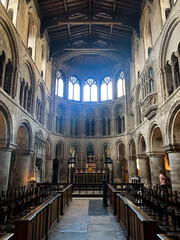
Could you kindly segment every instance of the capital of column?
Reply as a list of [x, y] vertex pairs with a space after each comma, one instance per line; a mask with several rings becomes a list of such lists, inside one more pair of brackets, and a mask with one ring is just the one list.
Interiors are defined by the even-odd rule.
[[30, 150], [15, 150], [15, 153], [20, 156], [32, 156], [33, 158], [34, 155], [34, 151]]
[[168, 152], [166, 153], [175, 152], [180, 152], [180, 144], [174, 143], [176, 144], [171, 144], [164, 146], [164, 149]]
[[137, 153], [136, 158], [141, 159], [146, 159], [146, 154], [138, 154]]
[[150, 158], [160, 158], [164, 157], [164, 152], [149, 152], [145, 154]]

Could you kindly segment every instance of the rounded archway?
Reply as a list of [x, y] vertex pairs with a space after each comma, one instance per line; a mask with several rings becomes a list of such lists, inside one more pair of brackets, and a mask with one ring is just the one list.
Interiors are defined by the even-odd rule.
[[33, 169], [32, 156], [29, 150], [30, 150], [30, 130], [27, 125], [26, 123], [22, 123], [17, 130], [16, 139], [16, 149], [15, 149], [13, 158], [14, 160], [14, 164], [11, 178], [12, 180], [12, 187], [18, 187], [27, 185], [30, 180], [31, 180], [32, 174]]
[[153, 185], [160, 185], [159, 178], [160, 171], [163, 171], [164, 174], [166, 174], [165, 167], [165, 161], [164, 159], [166, 154], [164, 149], [163, 147], [164, 143], [163, 142], [163, 138], [161, 130], [159, 126], [158, 125], [154, 125], [152, 128], [152, 130], [150, 136], [150, 147], [151, 151], [149, 155], [150, 163], [151, 181]]

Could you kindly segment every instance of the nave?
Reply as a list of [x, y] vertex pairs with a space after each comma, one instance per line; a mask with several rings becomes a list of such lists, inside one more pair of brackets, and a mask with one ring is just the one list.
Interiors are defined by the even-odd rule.
[[95, 240], [93, 239], [100, 240], [125, 240], [123, 232], [120, 226], [113, 215], [112, 210], [109, 206], [108, 208], [103, 207], [103, 198], [73, 198], [72, 201], [62, 217], [60, 223], [57, 223], [49, 237], [49, 240], [72, 240], [70, 239], [77, 240]]

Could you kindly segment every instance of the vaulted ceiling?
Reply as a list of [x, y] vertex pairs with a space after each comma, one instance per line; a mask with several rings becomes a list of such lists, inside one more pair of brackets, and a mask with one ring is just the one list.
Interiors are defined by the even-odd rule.
[[131, 42], [134, 31], [139, 32], [139, 22], [143, 0], [36, 0], [42, 21], [41, 28], [41, 33], [47, 32], [50, 40], [51, 48], [51, 55], [53, 56], [57, 53], [64, 53], [65, 51], [89, 49], [93, 49], [107, 51], [115, 51], [122, 50], [131, 53]]

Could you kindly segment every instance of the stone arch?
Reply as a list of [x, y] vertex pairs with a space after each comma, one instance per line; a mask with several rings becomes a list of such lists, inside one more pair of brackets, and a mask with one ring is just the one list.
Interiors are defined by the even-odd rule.
[[52, 181], [53, 183], [57, 183], [61, 181], [64, 177], [64, 173], [65, 175], [65, 181], [66, 179], [66, 174], [65, 174], [67, 171], [64, 161], [64, 145], [63, 143], [59, 141], [55, 146], [55, 157], [53, 161], [53, 166], [52, 177]]
[[119, 182], [127, 183], [128, 181], [128, 162], [126, 158], [125, 159], [126, 153], [126, 151], [124, 143], [121, 140], [116, 143], [116, 149], [117, 159], [116, 163], [114, 167], [114, 181]]
[[60, 134], [63, 134], [64, 132], [65, 115], [65, 109], [66, 109], [64, 104], [60, 103], [62, 104], [60, 104], [57, 106], [56, 117], [56, 132]]
[[40, 81], [38, 81], [38, 84], [36, 89], [37, 89], [36, 107], [36, 117], [38, 121], [42, 124], [44, 124], [45, 110], [46, 97], [45, 93], [45, 89], [44, 84]]
[[145, 154], [147, 149], [146, 146], [146, 142], [144, 137], [140, 132], [138, 139], [138, 154]]
[[[170, 66], [171, 56], [174, 51], [177, 51], [179, 44], [179, 39], [174, 37], [174, 34], [180, 30], [177, 29], [180, 29], [180, 11], [175, 11], [177, 12], [173, 15], [172, 15], [164, 29], [164, 31], [160, 47], [159, 54], [159, 69], [163, 69], [161, 70], [165, 72], [163, 72], [162, 83], [163, 88], [164, 92], [164, 98], [168, 97], [174, 90], [171, 86], [173, 84], [169, 84], [170, 80], [169, 81], [170, 77], [172, 80], [172, 71], [170, 67], [168, 67], [169, 64]], [[175, 50], [174, 46], [178, 46], [177, 47]], [[172, 43], [173, 41], [173, 45]]]
[[28, 136], [27, 140], [27, 144], [28, 143], [26, 151], [27, 150], [32, 150], [32, 129], [30, 124], [28, 120], [25, 119], [21, 121], [17, 126], [15, 136], [15, 140], [17, 143], [18, 134], [17, 136], [18, 132], [18, 130], [21, 126], [22, 127], [25, 129], [26, 129], [27, 133], [27, 138]]
[[1, 120], [2, 126], [0, 123], [0, 128], [1, 128], [0, 132], [1, 140], [0, 142], [3, 142], [0, 145], [2, 147], [8, 147], [9, 143], [12, 142], [13, 142], [13, 129], [12, 118], [9, 110], [5, 104], [0, 100], [0, 108]]
[[150, 151], [152, 152], [156, 152], [156, 153], [160, 152], [160, 153], [164, 152], [163, 146], [164, 144], [163, 135], [160, 127], [155, 123], [151, 126], [149, 133], [150, 131], [149, 137], [149, 141], [150, 145], [149, 143]]
[[124, 133], [126, 128], [125, 127], [125, 110], [123, 104], [119, 103], [117, 105], [116, 103], [114, 110], [115, 108], [114, 115], [115, 113], [116, 128], [116, 132], [117, 134], [121, 134]]
[[79, 127], [80, 129], [79, 121], [79, 108], [77, 107], [72, 107], [70, 110], [70, 135], [73, 135], [78, 136], [79, 134]]
[[112, 116], [110, 108], [106, 106], [102, 106], [104, 107], [101, 107], [100, 111], [102, 126], [101, 124], [102, 128], [101, 131], [101, 135], [105, 136], [106, 135], [110, 135], [111, 131], [111, 118]]
[[129, 148], [128, 151], [129, 149], [129, 156], [135, 156], [137, 151], [136, 148], [137, 150], [136, 145], [136, 143], [134, 138], [131, 138], [128, 144]]
[[159, 125], [155, 122], [153, 122], [150, 127], [148, 137], [149, 135], [149, 151], [148, 156], [150, 161], [151, 179], [152, 184], [158, 185], [159, 183], [159, 175], [160, 171], [163, 171], [165, 175], [167, 172], [165, 168], [165, 163], [166, 153], [163, 147], [164, 145], [164, 136], [162, 131]]
[[45, 81], [46, 77], [46, 70], [47, 56], [47, 49], [44, 43], [45, 42], [42, 42], [41, 47], [41, 76]]
[[30, 8], [28, 14], [28, 27], [27, 40], [27, 44], [29, 53], [33, 60], [35, 60], [35, 50], [36, 44], [37, 28], [36, 19], [35, 15], [36, 16], [33, 8]]
[[139, 175], [141, 179], [141, 182], [145, 184], [145, 186], [149, 186], [151, 184], [150, 169], [150, 162], [148, 156], [146, 155], [147, 149], [146, 142], [144, 137], [142, 133], [140, 133], [138, 139], [138, 154], [136, 155], [137, 159], [136, 159], [139, 170]]
[[141, 107], [142, 93], [142, 86], [139, 84], [138, 83], [136, 90], [136, 102], [137, 110], [136, 115], [137, 113], [137, 119], [136, 117], [137, 121], [137, 126], [142, 123], [142, 112]]
[[96, 133], [95, 129], [96, 130], [95, 122], [96, 116], [96, 114], [95, 109], [92, 107], [90, 107], [86, 109], [85, 112], [86, 130], [85, 128], [86, 137], [87, 136], [94, 136]]
[[34, 93], [33, 95], [35, 85], [34, 76], [34, 72], [32, 67], [30, 63], [26, 60], [24, 64], [22, 66], [22, 70], [23, 74], [21, 79], [20, 80], [19, 100], [20, 105], [25, 109], [31, 114], [33, 114], [34, 110]]
[[15, 133], [16, 144], [16, 148], [12, 153], [11, 159], [10, 176], [10, 186], [15, 187], [26, 186], [31, 179], [31, 177], [34, 177], [34, 174], [32, 162], [32, 152], [29, 150], [31, 149], [32, 133], [30, 125], [28, 121], [26, 120], [22, 120], [24, 121], [21, 121], [17, 128], [16, 135]]
[[46, 139], [45, 146], [45, 161], [46, 159], [45, 166], [45, 181], [50, 182], [52, 182], [52, 170], [53, 166], [52, 153], [52, 142], [50, 138], [49, 137]]
[[[16, 94], [17, 82], [17, 67], [19, 64], [19, 57], [17, 44], [16, 40], [13, 35], [13, 30], [10, 26], [9, 21], [8, 19], [4, 19], [0, 16], [0, 35], [4, 37], [1, 38], [0, 51], [0, 57], [1, 59], [4, 52], [4, 58], [2, 63], [1, 61], [0, 78], [0, 85], [4, 90], [9, 95], [14, 98]], [[4, 64], [4, 69], [3, 67]]]
[[147, 61], [149, 54], [149, 49], [152, 48], [152, 40], [151, 23], [151, 13], [149, 8], [146, 8], [143, 13], [143, 21], [144, 19], [143, 23], [144, 23], [143, 27], [143, 31], [144, 45], [145, 54], [145, 58]]
[[[170, 144], [171, 145], [175, 145], [179, 143], [180, 143], [179, 136], [178, 138], [179, 127], [178, 129], [179, 123], [179, 119], [180, 105], [180, 101], [178, 101], [171, 107], [168, 118], [166, 125], [166, 145]], [[175, 130], [176, 128], [176, 132]]]
[[134, 138], [131, 138], [128, 144], [129, 152], [128, 167], [128, 171], [129, 181], [131, 181], [131, 178], [137, 176], [139, 174], [138, 169], [139, 171], [138, 167], [139, 168], [137, 165], [136, 158], [137, 150], [136, 143]]

